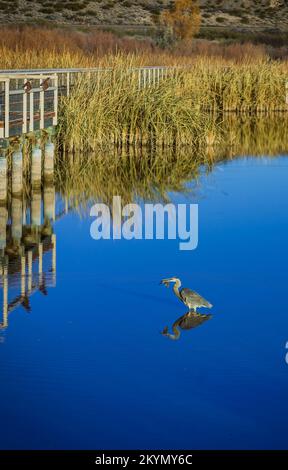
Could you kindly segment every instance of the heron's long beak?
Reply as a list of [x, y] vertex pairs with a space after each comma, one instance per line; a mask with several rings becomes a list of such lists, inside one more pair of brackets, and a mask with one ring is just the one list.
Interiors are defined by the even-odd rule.
[[162, 281], [161, 279], [160, 285], [164, 285], [168, 288], [170, 284], [171, 280], [170, 282], [170, 279], [163, 279]]

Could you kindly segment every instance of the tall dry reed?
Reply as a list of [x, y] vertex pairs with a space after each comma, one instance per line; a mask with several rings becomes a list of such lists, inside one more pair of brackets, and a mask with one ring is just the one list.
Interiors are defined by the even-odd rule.
[[63, 142], [69, 150], [76, 149], [85, 151], [95, 149], [98, 145], [102, 147], [109, 146], [137, 145], [162, 146], [184, 144], [195, 146], [205, 142], [206, 136], [217, 128], [215, 117], [210, 114], [204, 114], [200, 108], [195, 105], [189, 84], [186, 80], [187, 72], [173, 70], [168, 77], [155, 84], [145, 87], [139, 80], [138, 70], [132, 71], [130, 66], [123, 69], [122, 65], [106, 72], [86, 78], [81, 78], [69, 98], [63, 99], [60, 111], [59, 133]]
[[212, 145], [221, 139], [221, 131], [219, 125], [223, 119], [223, 112], [232, 112], [253, 114], [262, 112], [288, 111], [285, 99], [285, 83], [287, 75], [287, 65], [262, 60], [255, 64], [248, 63], [228, 66], [217, 60], [199, 59], [193, 66], [177, 67], [170, 70], [167, 77], [149, 86], [139, 82], [138, 70], [133, 71], [134, 57], [119, 58], [106, 57], [106, 65], [112, 66], [111, 70], [85, 78], [80, 79], [69, 98], [64, 99], [61, 104], [59, 132], [64, 143], [70, 149], [91, 150], [99, 146], [120, 145], [178, 145], [184, 144], [196, 147], [202, 144]]

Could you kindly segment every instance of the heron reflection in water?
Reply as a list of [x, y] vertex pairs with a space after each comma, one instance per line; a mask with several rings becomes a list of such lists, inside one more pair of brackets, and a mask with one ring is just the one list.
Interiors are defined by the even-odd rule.
[[165, 327], [161, 333], [162, 335], [167, 337], [172, 340], [179, 340], [181, 334], [181, 330], [189, 330], [197, 327], [204, 323], [208, 320], [212, 318], [212, 314], [202, 314], [189, 310], [187, 313], [179, 318], [173, 323], [172, 328], [173, 334], [169, 333], [168, 326]]

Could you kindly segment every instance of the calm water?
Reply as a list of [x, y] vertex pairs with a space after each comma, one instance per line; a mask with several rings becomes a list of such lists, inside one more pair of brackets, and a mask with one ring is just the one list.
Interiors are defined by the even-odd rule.
[[[36, 290], [30, 301], [31, 310], [20, 305], [8, 314], [8, 326], [0, 332], [1, 415], [0, 447], [4, 449], [82, 449], [139, 448], [152, 449], [287, 448], [288, 384], [288, 366], [285, 361], [288, 332], [287, 288], [288, 186], [288, 156], [269, 158], [246, 157], [216, 165], [207, 176], [203, 170], [197, 183], [191, 182], [185, 186], [194, 190], [190, 193], [169, 193], [173, 202], [199, 202], [199, 247], [193, 252], [179, 252], [179, 240], [131, 241], [95, 241], [90, 236], [91, 217], [70, 210], [53, 224], [57, 242], [57, 251], [47, 244], [43, 263], [44, 279], [41, 290]], [[213, 302], [212, 317], [197, 328], [182, 331], [178, 342], [159, 334], [167, 325], [172, 333], [172, 324], [188, 310], [174, 295], [172, 290], [159, 285], [160, 279], [172, 276], [181, 277], [184, 286], [194, 289]], [[17, 276], [9, 274], [9, 301], [13, 302], [17, 289]], [[56, 208], [60, 214], [65, 205], [60, 196], [56, 193]]]

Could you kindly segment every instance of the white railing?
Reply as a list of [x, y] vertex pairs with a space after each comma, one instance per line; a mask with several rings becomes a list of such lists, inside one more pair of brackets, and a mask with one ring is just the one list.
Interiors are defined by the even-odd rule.
[[[52, 69], [38, 69], [0, 70], [0, 138], [8, 138], [12, 135], [23, 134], [47, 127], [45, 122], [48, 120], [53, 121], [49, 125], [57, 125], [58, 119], [58, 101], [61, 96], [69, 96], [70, 92], [79, 76], [87, 74], [101, 76], [101, 74], [109, 72], [113, 68], [75, 68], [59, 69], [56, 68]], [[131, 73], [138, 75], [139, 88], [143, 88], [158, 83], [169, 75], [176, 68], [170, 67], [145, 66], [147, 67], [131, 68]], [[49, 82], [49, 86], [45, 88], [45, 81]]]
[[[11, 133], [11, 127], [17, 128], [17, 134], [24, 134], [28, 132], [32, 132], [37, 129], [45, 129], [45, 121], [50, 117], [51, 125], [57, 125], [58, 95], [58, 77], [56, 73], [47, 75], [43, 73], [26, 74], [8, 74], [0, 73], [0, 138], [9, 138]], [[45, 82], [48, 86], [45, 92], [46, 87]], [[35, 125], [36, 120], [39, 124]]]

